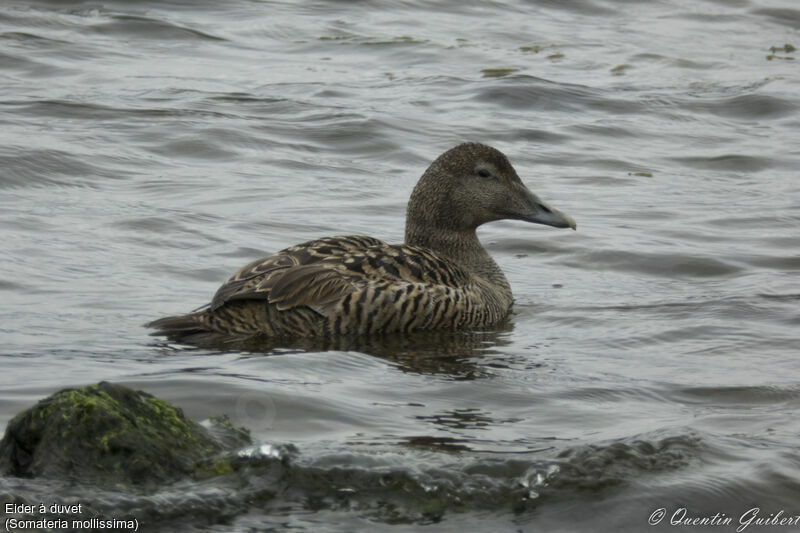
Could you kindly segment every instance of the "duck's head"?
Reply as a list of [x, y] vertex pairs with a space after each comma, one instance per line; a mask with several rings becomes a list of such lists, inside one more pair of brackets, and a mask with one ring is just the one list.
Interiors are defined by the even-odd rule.
[[446, 231], [458, 232], [473, 231], [482, 224], [501, 219], [515, 219], [557, 227], [577, 229], [573, 218], [548, 205], [524, 185], [505, 155], [497, 149], [478, 143], [463, 143], [441, 154], [428, 168], [418, 182], [411, 196], [407, 209], [406, 242], [412, 234], [424, 231]]

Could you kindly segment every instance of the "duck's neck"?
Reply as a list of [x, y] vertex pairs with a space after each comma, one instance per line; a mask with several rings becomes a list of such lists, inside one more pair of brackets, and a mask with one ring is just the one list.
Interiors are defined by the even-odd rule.
[[510, 286], [503, 272], [479, 241], [474, 229], [463, 231], [434, 229], [408, 224], [406, 228], [405, 239], [405, 244], [428, 248], [433, 250], [491, 284], [495, 289], [512, 299]]

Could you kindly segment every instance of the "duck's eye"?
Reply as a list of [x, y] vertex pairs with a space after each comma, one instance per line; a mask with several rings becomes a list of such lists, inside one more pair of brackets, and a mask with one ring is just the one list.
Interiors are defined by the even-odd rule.
[[481, 169], [478, 171], [478, 175], [482, 178], [488, 178], [492, 177], [492, 176], [491, 172], [485, 169]]

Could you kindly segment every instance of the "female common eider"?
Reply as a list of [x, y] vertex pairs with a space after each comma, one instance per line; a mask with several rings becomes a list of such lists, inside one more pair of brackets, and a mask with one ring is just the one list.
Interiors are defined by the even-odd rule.
[[242, 267], [220, 287], [207, 307], [189, 314], [159, 319], [146, 325], [178, 341], [198, 335], [289, 337], [327, 337], [401, 331], [472, 328], [495, 324], [507, 316], [512, 304], [512, 293], [505, 275], [479, 242], [475, 228], [485, 223], [502, 219], [515, 219], [562, 228], [577, 228], [574, 219], [544, 203], [524, 185], [503, 152], [483, 144], [465, 143], [444, 152], [428, 167], [413, 190], [407, 208], [405, 243], [391, 245], [366, 236], [340, 236], [323, 238], [296, 245]]

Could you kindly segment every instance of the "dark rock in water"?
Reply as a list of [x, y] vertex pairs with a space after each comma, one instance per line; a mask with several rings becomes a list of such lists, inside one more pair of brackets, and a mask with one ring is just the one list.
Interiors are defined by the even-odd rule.
[[[181, 410], [149, 394], [122, 386], [103, 382], [93, 385], [60, 391], [39, 402], [10, 421], [0, 445], [0, 472], [13, 476], [58, 478], [128, 489], [153, 490], [159, 486], [193, 474], [198, 463], [221, 451], [224, 446], [199, 424], [186, 418]], [[250, 439], [240, 431], [239, 442]], [[228, 424], [230, 431], [237, 431]]]

